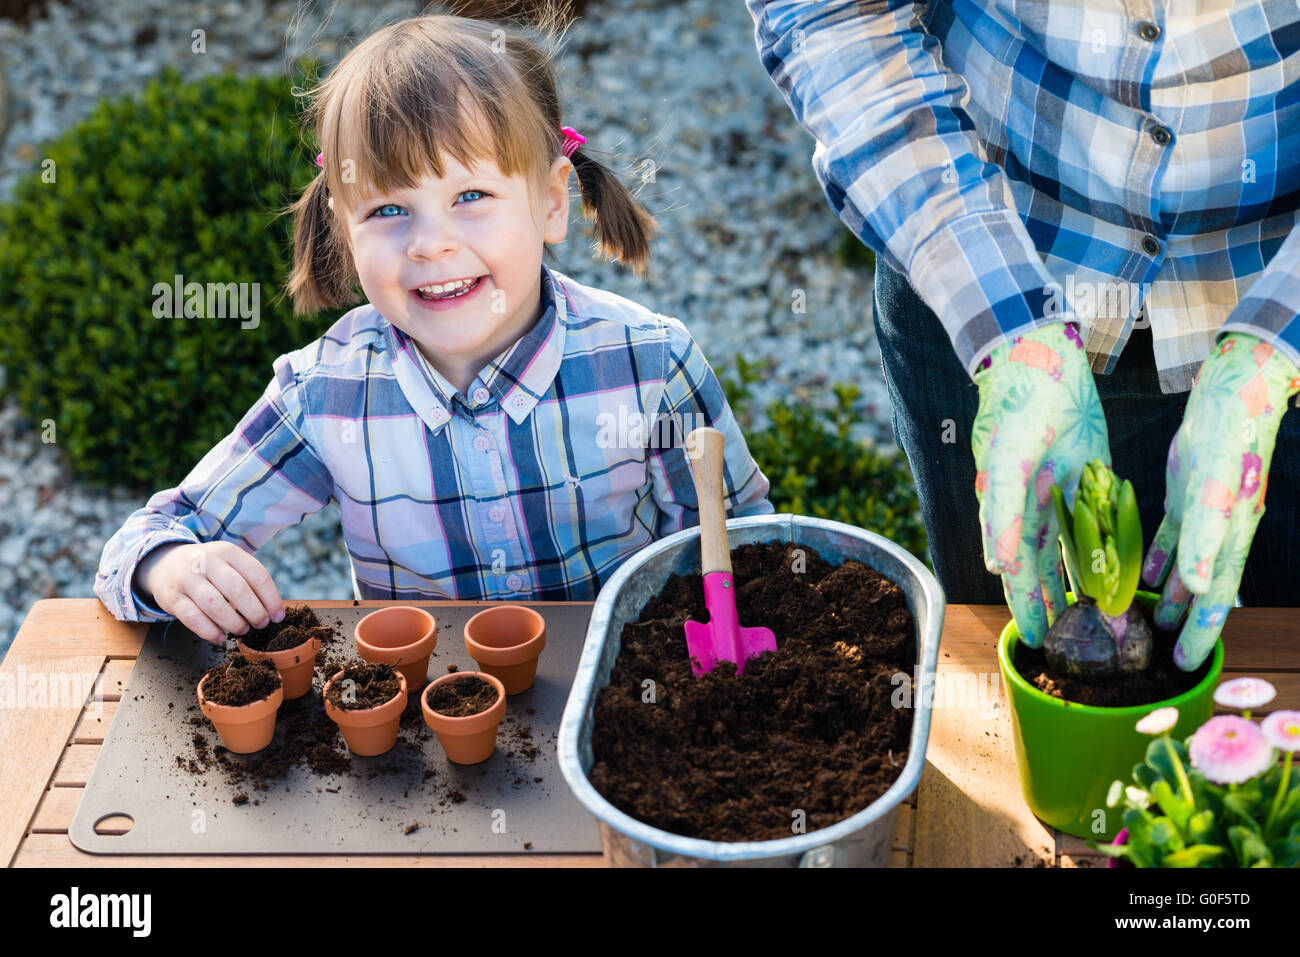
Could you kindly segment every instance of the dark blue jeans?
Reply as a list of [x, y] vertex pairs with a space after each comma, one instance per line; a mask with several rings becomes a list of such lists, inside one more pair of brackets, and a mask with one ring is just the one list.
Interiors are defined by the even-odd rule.
[[[985, 570], [970, 433], [978, 405], [978, 391], [958, 359], [940, 322], [900, 274], [877, 262], [874, 317], [887, 387], [892, 401], [892, 429], [911, 466], [934, 567], [949, 602], [976, 604], [1006, 604], [999, 576]], [[1188, 394], [1164, 395], [1159, 390], [1150, 329], [1135, 329], [1111, 375], [1094, 376], [1109, 430], [1112, 465], [1118, 476], [1133, 481], [1146, 542], [1149, 546], [1163, 517], [1166, 453], [1182, 419]], [[1239, 589], [1242, 605], [1300, 607], [1300, 413], [1293, 404], [1282, 420], [1269, 475], [1265, 510], [1253, 541]], [[954, 422], [956, 442], [944, 443], [946, 419]]]

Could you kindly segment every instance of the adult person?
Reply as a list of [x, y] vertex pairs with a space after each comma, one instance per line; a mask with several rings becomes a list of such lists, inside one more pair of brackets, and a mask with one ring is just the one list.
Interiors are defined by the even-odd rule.
[[1174, 658], [1189, 671], [1204, 661], [1239, 590], [1244, 605], [1296, 606], [1300, 601], [1300, 413], [1286, 413], [1300, 385], [1300, 231], [1292, 232], [1300, 199], [1300, 11], [1295, 3], [1019, 2], [992, 0], [988, 3], [747, 0], [763, 65], [817, 145], [812, 162], [832, 209], [877, 256], [875, 319], [897, 437], [911, 464], [936, 571], [950, 602], [993, 603], [1004, 597], [1028, 643], [1037, 645], [1065, 601], [1051, 485], [1059, 482], [1072, 504], [1084, 462], [1099, 457], [1134, 484], [1148, 549], [1142, 581], [1162, 591], [1155, 618], [1167, 628], [1184, 619]]

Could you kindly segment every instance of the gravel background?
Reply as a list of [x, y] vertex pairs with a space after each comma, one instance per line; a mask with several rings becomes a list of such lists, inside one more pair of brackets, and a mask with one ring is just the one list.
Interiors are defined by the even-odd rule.
[[[559, 67], [566, 122], [588, 137], [590, 147], [615, 153], [640, 173], [654, 166], [638, 194], [662, 224], [649, 279], [642, 281], [592, 258], [584, 229], [573, 230], [553, 262], [560, 271], [684, 319], [721, 374], [734, 374], [734, 356], [775, 360], [774, 371], [755, 387], [757, 408], [778, 397], [829, 401], [831, 382], [855, 382], [862, 391], [863, 435], [893, 449], [888, 408], [870, 316], [870, 272], [838, 264], [834, 252], [845, 230], [829, 210], [809, 164], [814, 142], [797, 124], [758, 60], [750, 17], [739, 0], [597, 0], [570, 29]], [[332, 61], [376, 28], [419, 9], [410, 3], [177, 2], [173, 0], [87, 0], [71, 4], [50, 3], [47, 16], [26, 26], [0, 20], [0, 67], [11, 84], [12, 122], [0, 145], [0, 202], [9, 196], [18, 177], [40, 165], [40, 143], [83, 118], [101, 96], [133, 93], [170, 62], [193, 77], [230, 68], [266, 75], [282, 72], [292, 58], [311, 52]], [[33, 602], [45, 597], [89, 597], [103, 544], [143, 498], [80, 486], [63, 468], [55, 445], [45, 444], [12, 402], [0, 406], [0, 655]], [[347, 598], [352, 590], [335, 507], [279, 535], [258, 553], [286, 598]], [[207, 32], [207, 53], [190, 53], [190, 32], [200, 26]], [[791, 311], [796, 290], [804, 290], [806, 313]], [[231, 409], [231, 425], [245, 410]]]

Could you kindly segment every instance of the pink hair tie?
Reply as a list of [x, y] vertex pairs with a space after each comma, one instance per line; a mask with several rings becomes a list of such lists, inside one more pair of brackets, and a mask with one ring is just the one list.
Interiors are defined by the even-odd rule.
[[565, 139], [562, 150], [565, 156], [571, 158], [573, 154], [579, 146], [586, 143], [587, 139], [571, 127], [565, 126], [560, 129], [564, 135]]
[[315, 162], [318, 167], [323, 168], [323, 152], [317, 154]]

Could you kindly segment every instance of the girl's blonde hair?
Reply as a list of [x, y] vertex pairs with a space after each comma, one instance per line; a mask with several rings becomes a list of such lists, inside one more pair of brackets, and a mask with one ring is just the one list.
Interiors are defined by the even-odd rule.
[[[356, 303], [358, 280], [341, 217], [368, 193], [363, 183], [382, 193], [417, 187], [428, 169], [443, 176], [442, 156], [450, 155], [468, 168], [477, 157], [491, 157], [506, 176], [524, 174], [533, 185], [541, 185], [564, 143], [552, 55], [517, 26], [457, 16], [416, 16], [385, 27], [363, 41], [308, 93], [303, 125], [314, 129], [323, 154], [323, 167], [295, 203], [281, 211], [293, 215], [294, 255], [287, 287], [297, 315]], [[571, 157], [580, 187], [584, 217], [593, 221], [598, 252], [645, 274], [656, 221], [614, 174], [580, 146]], [[543, 40], [554, 39], [554, 23], [544, 22], [535, 28]], [[329, 197], [334, 196], [337, 213], [329, 209]]]

